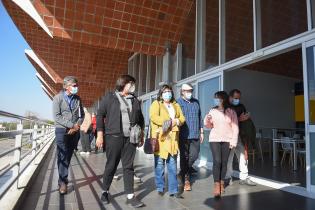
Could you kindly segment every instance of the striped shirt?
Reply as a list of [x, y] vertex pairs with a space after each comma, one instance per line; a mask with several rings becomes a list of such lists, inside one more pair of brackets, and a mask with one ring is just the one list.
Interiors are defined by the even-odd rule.
[[201, 113], [199, 101], [197, 99], [193, 98], [189, 101], [181, 97], [177, 101], [178, 105], [179, 104], [186, 119], [185, 123], [180, 127], [180, 131], [179, 135], [180, 139], [199, 139], [200, 137], [200, 130], [203, 126], [203, 120], [201, 116]]

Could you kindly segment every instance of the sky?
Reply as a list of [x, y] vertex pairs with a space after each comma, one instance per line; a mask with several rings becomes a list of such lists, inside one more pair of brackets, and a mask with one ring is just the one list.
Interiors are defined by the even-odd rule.
[[52, 102], [50, 99], [42, 89], [40, 81], [36, 77], [36, 71], [25, 55], [24, 50], [27, 49], [31, 49], [19, 31], [6, 11], [1, 1], [0, 2], [0, 110], [24, 116], [27, 111], [30, 111], [38, 114], [41, 119], [45, 119], [52, 120]]

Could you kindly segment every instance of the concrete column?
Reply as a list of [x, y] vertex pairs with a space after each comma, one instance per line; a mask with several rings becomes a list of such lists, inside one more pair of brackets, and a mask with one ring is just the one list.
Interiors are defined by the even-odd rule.
[[206, 0], [196, 0], [196, 14], [195, 43], [195, 73], [198, 73], [204, 70], [205, 70], [205, 54], [206, 48], [205, 50], [206, 36]]
[[170, 44], [167, 44], [165, 51], [165, 53], [163, 57], [163, 63], [162, 76], [162, 80], [160, 84], [161, 85], [165, 84], [169, 84], [171, 81], [170, 75], [171, 69], [171, 54], [170, 50], [171, 50]]
[[225, 63], [226, 57], [225, 59], [226, 46], [225, 41], [226, 41], [225, 37], [226, 38], [225, 34], [226, 30], [225, 25], [225, 0], [219, 0], [219, 64], [221, 64]]

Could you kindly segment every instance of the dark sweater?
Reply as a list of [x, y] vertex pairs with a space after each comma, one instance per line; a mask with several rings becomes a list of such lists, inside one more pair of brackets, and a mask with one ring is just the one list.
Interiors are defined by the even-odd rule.
[[[122, 125], [121, 120], [122, 120], [120, 107], [120, 103], [115, 93], [116, 92], [110, 92], [107, 94], [101, 99], [98, 111], [97, 112], [97, 120], [96, 124], [97, 128], [97, 131], [105, 131], [105, 134], [109, 134], [113, 135], [114, 134], [118, 135], [123, 134]], [[131, 99], [132, 101], [131, 121], [131, 125], [133, 125], [137, 124], [141, 127], [144, 128], [144, 118], [141, 109], [141, 105], [139, 100], [135, 97]], [[105, 124], [104, 122], [105, 119]]]

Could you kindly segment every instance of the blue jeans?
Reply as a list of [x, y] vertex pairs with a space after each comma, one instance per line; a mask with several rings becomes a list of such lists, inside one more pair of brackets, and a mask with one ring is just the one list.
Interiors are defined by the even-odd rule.
[[64, 128], [56, 128], [55, 131], [56, 138], [57, 152], [58, 160], [57, 158], [57, 163], [59, 175], [59, 179], [58, 182], [59, 184], [68, 182], [68, 170], [73, 153], [74, 150], [77, 146], [80, 136], [79, 132], [74, 133], [76, 134], [70, 135], [66, 134], [66, 129]]
[[165, 161], [167, 166], [168, 172], [168, 188], [169, 194], [173, 194], [178, 193], [178, 189], [177, 172], [177, 156], [171, 156], [169, 155], [167, 159], [163, 159], [159, 156], [155, 155], [155, 179], [156, 187], [158, 192], [164, 192], [165, 184], [164, 172], [165, 168]]

